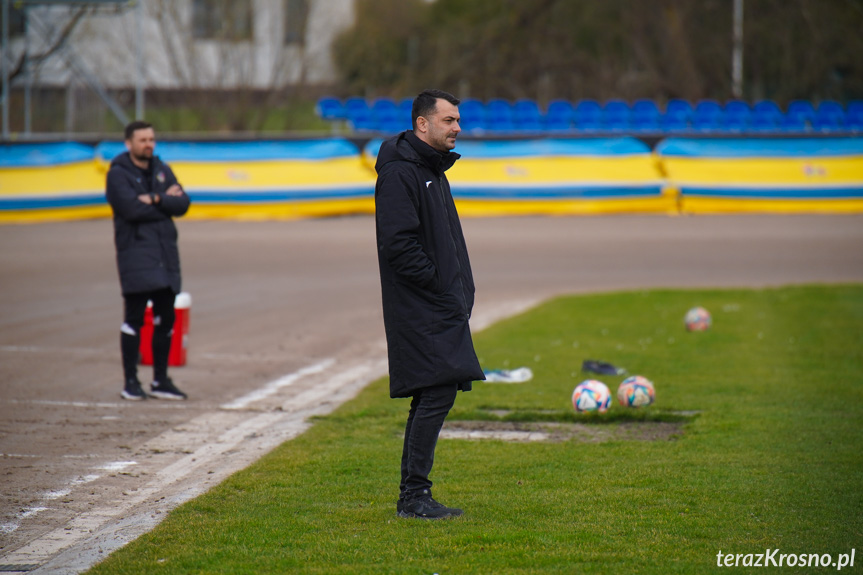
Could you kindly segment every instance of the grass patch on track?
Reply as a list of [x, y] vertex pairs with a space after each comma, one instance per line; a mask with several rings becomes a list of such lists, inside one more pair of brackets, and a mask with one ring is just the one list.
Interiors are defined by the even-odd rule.
[[[845, 554], [856, 548], [856, 569], [863, 561], [863, 286], [807, 286], [757, 290], [657, 290], [559, 298], [495, 325], [474, 337], [484, 368], [531, 367], [535, 379], [519, 385], [476, 383], [472, 392], [460, 394], [448, 421], [546, 422], [614, 427], [666, 421], [680, 425], [680, 434], [652, 441], [632, 440], [532, 442], [440, 440], [432, 478], [439, 501], [466, 509], [464, 518], [429, 523], [395, 518], [403, 426], [409, 401], [388, 399], [386, 380], [377, 381], [330, 416], [318, 418], [310, 430], [198, 498], [176, 509], [153, 531], [113, 554], [90, 572], [95, 574], [136, 573], [375, 573], [459, 574], [478, 573], [701, 573], [717, 570], [717, 553], [758, 554], [774, 548], [789, 554]], [[583, 359], [606, 360], [652, 380], [658, 393], [655, 405], [635, 411], [615, 405], [606, 414], [576, 415], [569, 404], [573, 388], [587, 377], [603, 380], [614, 394], [622, 378], [581, 374]], [[712, 330], [688, 334], [682, 325], [685, 311], [698, 304], [713, 312]]]

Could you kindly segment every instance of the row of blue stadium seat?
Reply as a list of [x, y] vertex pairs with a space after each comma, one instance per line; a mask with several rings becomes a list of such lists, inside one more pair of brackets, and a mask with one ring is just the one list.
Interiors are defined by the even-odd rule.
[[[792, 101], [784, 112], [774, 101], [766, 100], [752, 105], [742, 100], [731, 100], [723, 105], [714, 100], [702, 100], [693, 105], [685, 100], [671, 99], [662, 111], [653, 100], [642, 99], [630, 104], [622, 100], [610, 100], [604, 103], [586, 98], [575, 103], [564, 100], [551, 101], [545, 111], [532, 100], [519, 100], [513, 103], [502, 99], [493, 99], [485, 103], [475, 99], [464, 99], [459, 106], [462, 129], [468, 132], [538, 132], [549, 131], [666, 133], [671, 132], [729, 132], [733, 133], [770, 132], [798, 133], [804, 132], [842, 133], [863, 131], [863, 100], [851, 101], [846, 108], [836, 101], [822, 101], [816, 106], [805, 100]], [[382, 98], [369, 102], [360, 96], [343, 100], [327, 96], [318, 101], [317, 112], [322, 119], [334, 121], [346, 121], [356, 131], [395, 132], [410, 128], [412, 99], [398, 101]]]

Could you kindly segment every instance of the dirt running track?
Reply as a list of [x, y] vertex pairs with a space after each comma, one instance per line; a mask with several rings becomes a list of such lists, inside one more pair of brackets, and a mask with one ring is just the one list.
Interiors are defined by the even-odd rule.
[[[77, 573], [156, 524], [170, 509], [203, 491], [304, 429], [307, 415], [327, 412], [386, 370], [372, 217], [286, 222], [178, 222], [185, 288], [193, 297], [187, 366], [171, 371], [175, 382], [191, 396], [189, 402], [122, 402], [119, 342], [122, 306], [114, 260], [110, 220], [0, 227], [0, 567], [13, 565], [39, 573]], [[475, 328], [556, 294], [651, 287], [768, 286], [801, 283], [863, 282], [863, 216], [762, 216], [645, 216], [471, 219], [463, 222], [478, 286]], [[150, 369], [141, 367], [141, 380], [149, 383]]]

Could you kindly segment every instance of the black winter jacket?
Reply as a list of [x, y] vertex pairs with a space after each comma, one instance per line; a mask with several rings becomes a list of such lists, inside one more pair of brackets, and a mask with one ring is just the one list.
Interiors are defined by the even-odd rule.
[[388, 350], [391, 397], [407, 397], [426, 387], [457, 383], [463, 391], [471, 390], [471, 381], [485, 379], [474, 350], [468, 321], [473, 307], [475, 287], [464, 237], [445, 172], [461, 156], [452, 152], [441, 154], [417, 138], [412, 131], [407, 131], [383, 142], [375, 165], [378, 176], [375, 193], [377, 242], [382, 291], [383, 311]]
[[[171, 196], [164, 192], [177, 181], [171, 169], [156, 156], [151, 160], [152, 170], [152, 189], [148, 188], [142, 171], [133, 164], [127, 151], [113, 159], [107, 176], [106, 197], [112, 208], [118, 269], [123, 294], [147, 292], [169, 287], [177, 294], [181, 289], [181, 276], [179, 254], [177, 243], [178, 235], [172, 217], [185, 215], [191, 202], [187, 195]], [[159, 195], [159, 203], [154, 205], [143, 203], [138, 198], [139, 194], [152, 193]]]

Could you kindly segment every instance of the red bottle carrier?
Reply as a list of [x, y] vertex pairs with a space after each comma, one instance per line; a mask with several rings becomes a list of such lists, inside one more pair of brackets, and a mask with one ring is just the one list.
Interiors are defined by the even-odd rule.
[[[191, 296], [187, 292], [182, 292], [175, 297], [175, 320], [168, 362], [168, 366], [184, 366], [186, 362], [186, 356], [188, 344], [189, 319], [191, 304]], [[152, 365], [153, 361], [152, 349], [153, 323], [152, 301], [148, 303], [141, 332], [139, 355], [140, 353], [140, 363], [144, 365]]]

